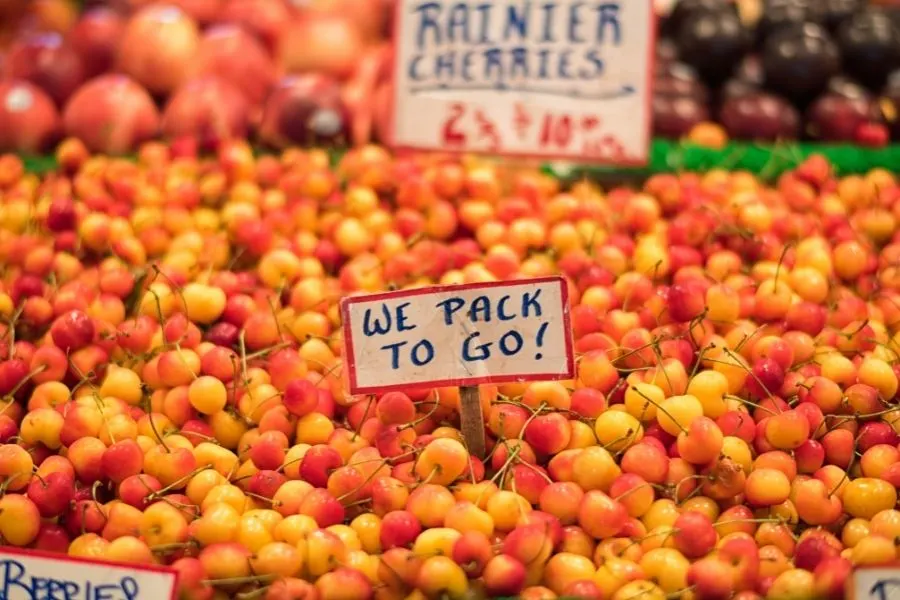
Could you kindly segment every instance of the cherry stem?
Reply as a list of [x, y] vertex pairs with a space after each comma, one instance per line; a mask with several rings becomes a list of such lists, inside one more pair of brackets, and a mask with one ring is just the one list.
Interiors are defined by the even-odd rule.
[[197, 542], [193, 541], [189, 541], [187, 542], [162, 544], [150, 547], [151, 552], [164, 554], [170, 552], [178, 550], [185, 549], [197, 546]]
[[[413, 429], [418, 425], [428, 420], [441, 406], [438, 398], [435, 398], [435, 401], [431, 403], [432, 407], [428, 413], [417, 418], [411, 422], [403, 426], [398, 428], [398, 431], [408, 429]], [[434, 395], [437, 395], [436, 391]]]
[[148, 420], [150, 424], [152, 430], [154, 434], [167, 453], [171, 453], [171, 449], [167, 445], [157, 429], [153, 418], [152, 405], [151, 407], [151, 411], [147, 413]]
[[235, 597], [236, 600], [254, 600], [263, 596], [266, 594], [271, 586], [265, 586], [255, 590], [244, 593], [237, 594]]
[[616, 501], [620, 501], [621, 499], [626, 497], [631, 494], [646, 487], [653, 489], [651, 484], [645, 481], [644, 483], [629, 489], [614, 498]]
[[541, 412], [548, 404], [545, 402], [541, 402], [537, 409], [533, 410], [531, 415], [528, 418], [523, 425], [522, 429], [518, 437], [519, 442], [524, 440], [525, 432], [528, 426]]
[[533, 465], [525, 461], [521, 461], [520, 464], [521, 464], [535, 472], [550, 484], [555, 482], [545, 473], [538, 469]]
[[215, 587], [218, 586], [225, 586], [238, 585], [248, 583], [261, 583], [268, 582], [275, 579], [275, 575], [269, 574], [260, 575], [207, 580], [202, 581], [203, 584]]
[[900, 406], [896, 406], [884, 410], [872, 413], [852, 415], [843, 415], [834, 417], [834, 423], [830, 426], [829, 431], [832, 431], [836, 429], [841, 425], [846, 422], [864, 419], [886, 415], [900, 411]]
[[[159, 296], [157, 292], [151, 288], [148, 288], [146, 292], [152, 294], [156, 304], [158, 320], [159, 324], [162, 325], [166, 322], [163, 313]], [[157, 265], [151, 266], [157, 275], [161, 274]]]
[[724, 352], [730, 357], [734, 359], [736, 363], [732, 363], [715, 359], [706, 359], [711, 362], [731, 367], [740, 367], [751, 377], [752, 377], [765, 393], [768, 397], [773, 395], [752, 370], [747, 367], [742, 357], [727, 348], [723, 348]]
[[857, 456], [857, 452], [859, 440], [859, 436], [854, 438], [853, 449], [850, 461], [840, 480], [828, 494], [828, 498], [831, 498], [844, 484], [848, 480], [850, 471], [851, 471], [855, 463]]
[[775, 274], [773, 278], [773, 294], [777, 286], [778, 280], [780, 273], [782, 265], [786, 257], [788, 250], [794, 246], [793, 242], [788, 242], [784, 247], [779, 258], [776, 268]]
[[48, 369], [48, 366], [45, 364], [40, 364], [40, 365], [27, 374], [24, 378], [17, 383], [7, 395], [11, 398], [27, 383], [35, 376]]
[[245, 330], [242, 329], [240, 333], [238, 338], [239, 346], [239, 354], [241, 362], [241, 381], [246, 384], [247, 378], [247, 359], [245, 341]]
[[655, 337], [649, 342], [637, 348], [629, 349], [629, 351], [610, 360], [613, 363], [627, 358], [638, 353], [647, 348], [657, 348], [660, 342], [676, 338], [660, 335]]
[[[272, 300], [272, 296], [266, 294], [266, 301], [272, 315], [275, 324], [278, 337], [282, 338], [283, 334], [280, 321], [278, 321], [277, 314], [274, 304]], [[283, 292], [285, 282], [283, 278], [282, 282], [277, 291], [279, 298]]]
[[637, 436], [637, 431], [632, 429], [628, 429], [626, 433], [616, 438], [605, 444], [599, 444], [606, 450], [616, 455], [620, 452], [612, 450], [612, 447], [619, 443], [633, 438]]
[[342, 505], [346, 508], [350, 508], [351, 507], [364, 505], [371, 502], [371, 498], [363, 498], [350, 503]]
[[700, 368], [704, 357], [704, 355], [707, 351], [716, 348], [714, 343], [710, 345], [702, 347], [699, 352], [691, 373], [689, 377], [689, 381], [692, 380]]
[[9, 334], [9, 355], [11, 358], [14, 354], [15, 334], [15, 327], [20, 317], [23, 314], [25, 307], [24, 301], [20, 306], [7, 321], [9, 328], [8, 332]]
[[264, 496], [247, 491], [243, 492], [249, 497], [262, 501], [274, 506], [276, 505], [276, 501], [272, 498], [268, 498]]
[[777, 415], [782, 413], [777, 412], [767, 407], [749, 400], [730, 394], [725, 394], [724, 398], [736, 401], [746, 406], [750, 406], [754, 408], [759, 409], [772, 415]]
[[339, 361], [322, 373], [316, 385], [317, 386], [335, 371], [342, 367], [342, 363]]
[[713, 527], [735, 524], [761, 524], [768, 523], [783, 524], [786, 522], [782, 519], [773, 517], [765, 517], [763, 518], [735, 519], [724, 521], [719, 521], [712, 523]]
[[660, 349], [654, 346], [653, 350], [658, 362], [656, 369], [662, 373], [670, 390], [674, 388], [672, 384], [671, 380], [666, 369], [662, 365], [664, 359], [661, 354]]
[[[697, 474], [693, 475], [690, 475], [683, 478], [676, 484], [673, 491], [673, 495], [676, 500], [678, 499], [679, 492], [681, 485], [682, 485], [690, 481], [699, 480], [710, 480], [710, 477], [708, 475]], [[691, 497], [690, 495], [684, 499], [685, 501]], [[697, 489], [703, 489], [699, 485]]]
[[428, 485], [431, 480], [439, 473], [439, 466], [436, 465], [428, 475], [426, 478], [421, 481], [416, 483], [413, 487], [414, 490], [421, 486]]
[[510, 451], [510, 454], [505, 462], [489, 481], [496, 484], [499, 477], [502, 484], [506, 472], [513, 462], [513, 461], [518, 459], [518, 455], [521, 450], [521, 446], [518, 445]]
[[299, 458], [293, 459], [289, 461], [284, 463], [275, 470], [277, 472], [283, 472], [287, 467], [297, 463], [302, 462], [304, 456]]
[[[198, 376], [187, 364], [184, 360], [182, 360], [193, 379], [196, 380]], [[182, 349], [179, 342], [175, 342], [173, 345], [181, 358], [182, 355]]]
[[211, 465], [206, 465], [196, 468], [195, 470], [177, 479], [168, 485], [148, 495], [148, 497], [155, 499], [166, 493], [192, 478], [196, 475], [206, 470], [212, 469]]
[[246, 355], [247, 360], [253, 360], [267, 355], [278, 350], [287, 348], [292, 347], [293, 344], [290, 342], [281, 342], [275, 344], [272, 346]]
[[744, 334], [742, 338], [734, 348], [735, 351], [740, 352], [743, 347], [752, 339], [764, 329], [767, 325], [764, 324], [758, 327], [752, 332], [748, 335], [749, 334]]
[[696, 585], [695, 585], [667, 594], [666, 596], [666, 600], [677, 600], [683, 597], [685, 593], [690, 592], [696, 589]]

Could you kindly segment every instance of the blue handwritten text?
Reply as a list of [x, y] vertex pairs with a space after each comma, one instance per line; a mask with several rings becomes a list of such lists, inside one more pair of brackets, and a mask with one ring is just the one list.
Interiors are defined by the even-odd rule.
[[0, 560], [0, 575], [2, 579], [0, 586], [0, 600], [26, 599], [33, 600], [137, 600], [139, 591], [138, 583], [134, 578], [125, 576], [116, 584], [96, 584], [89, 581], [75, 581], [35, 576], [29, 573], [25, 565], [14, 559]]
[[558, 81], [594, 80], [603, 75], [606, 69], [603, 53], [603, 46], [620, 46], [623, 40], [620, 2], [609, 0], [571, 2], [528, 0], [497, 2], [470, 0], [469, 2], [421, 1], [410, 6], [414, 45], [406, 66], [408, 77], [418, 89], [463, 89], [489, 85], [500, 88], [522, 86], [527, 81], [548, 83]]
[[[529, 342], [516, 325], [516, 321], [542, 317], [544, 312], [541, 302], [542, 289], [538, 287], [515, 295], [507, 294], [500, 296], [483, 294], [470, 299], [459, 296], [450, 296], [439, 301], [434, 306], [442, 323], [447, 327], [460, 327], [467, 333], [454, 355], [465, 364], [487, 360], [499, 354], [505, 357], [515, 356], [528, 349]], [[406, 332], [418, 328], [406, 311], [410, 305], [409, 301], [392, 306], [386, 302], [375, 308], [366, 308], [363, 314], [362, 332], [366, 337], [387, 336], [396, 332]], [[420, 339], [393, 339], [379, 348], [389, 356], [391, 370], [397, 370], [410, 364], [415, 367], [422, 367], [435, 361], [441, 347], [440, 340]], [[541, 350], [549, 323], [542, 322], [531, 345], [536, 361], [543, 358]], [[508, 323], [508, 329], [490, 333], [492, 339], [485, 339], [485, 335], [477, 326], [493, 322]]]
[[[372, 309], [366, 309], [363, 321], [363, 332], [368, 337], [376, 335], [383, 335], [389, 333], [392, 327], [392, 313], [384, 302], [381, 306], [383, 321], [373, 315]], [[396, 322], [398, 331], [407, 331], [415, 328], [415, 325], [407, 325], [407, 316], [404, 310], [411, 304], [408, 302], [395, 306]]]
[[895, 597], [896, 593], [900, 592], [900, 579], [896, 578], [888, 579], [879, 580], [874, 584], [871, 587], [868, 595], [876, 597], [880, 600], [889, 600]]

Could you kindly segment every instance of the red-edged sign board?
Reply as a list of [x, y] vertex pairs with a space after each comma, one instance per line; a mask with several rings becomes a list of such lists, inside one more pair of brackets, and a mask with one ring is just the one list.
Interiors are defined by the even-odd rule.
[[169, 568], [151, 565], [98, 561], [45, 552], [2, 547], [0, 551], [0, 598], [7, 600], [65, 599], [70, 600], [177, 600], [177, 573]]
[[651, 89], [655, 36], [654, 0], [496, 0], [492, 1], [398, 0], [394, 42], [392, 144], [397, 150], [432, 150], [637, 166], [648, 162], [651, 132]]
[[351, 395], [415, 387], [462, 386], [513, 381], [566, 379], [574, 377], [574, 360], [566, 282], [558, 277], [412, 289], [345, 298], [341, 304], [348, 380]]

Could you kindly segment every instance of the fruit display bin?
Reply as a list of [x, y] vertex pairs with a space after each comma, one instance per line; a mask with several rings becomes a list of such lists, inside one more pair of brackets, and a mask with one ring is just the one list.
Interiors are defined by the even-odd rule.
[[[824, 156], [839, 175], [862, 174], [877, 168], [893, 170], [900, 168], [900, 143], [876, 149], [846, 144], [786, 143], [773, 145], [743, 142], [731, 142], [721, 148], [712, 148], [688, 142], [680, 142], [656, 138], [651, 144], [650, 161], [646, 166], [633, 168], [606, 167], [567, 163], [548, 163], [544, 169], [563, 179], [586, 178], [608, 181], [638, 180], [654, 174], [687, 171], [704, 171], [717, 168], [748, 171], [764, 180], [770, 180], [795, 167], [811, 155], [818, 154]], [[56, 168], [56, 159], [51, 155], [23, 156], [27, 170], [37, 173], [45, 173]]]
[[791, 143], [770, 145], [742, 142], [732, 142], [721, 148], [715, 149], [691, 143], [657, 139], [652, 144], [649, 163], [645, 167], [625, 169], [550, 164], [549, 169], [560, 177], [567, 178], [588, 176], [592, 178], [613, 180], [619, 178], [638, 179], [659, 173], [687, 171], [703, 171], [718, 168], [734, 171], [741, 170], [750, 172], [764, 180], [770, 180], [795, 167], [812, 154], [824, 155], [840, 175], [862, 174], [876, 168], [895, 170], [900, 166], [900, 144], [874, 149], [845, 144]]

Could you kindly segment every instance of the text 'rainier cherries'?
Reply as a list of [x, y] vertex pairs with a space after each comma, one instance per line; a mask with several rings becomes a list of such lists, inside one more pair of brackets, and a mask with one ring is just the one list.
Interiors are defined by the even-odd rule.
[[[898, 559], [900, 460], [900, 234], [900, 185], [887, 171], [837, 178], [823, 159], [812, 157], [769, 187], [745, 173], [657, 175], [638, 189], [603, 190], [583, 182], [566, 189], [546, 174], [442, 157], [394, 157], [374, 146], [352, 150], [333, 168], [324, 152], [292, 150], [257, 158], [245, 143], [227, 142], [213, 158], [200, 158], [188, 147], [146, 143], [135, 162], [89, 154], [80, 141], [68, 140], [58, 150], [60, 171], [35, 176], [15, 156], [0, 156], [0, 334], [0, 535], [4, 544], [102, 560], [168, 565], [179, 571], [181, 599], [339, 600], [566, 596], [602, 600], [838, 599], [853, 568]], [[411, 389], [351, 398], [346, 394], [339, 301], [348, 295], [419, 286], [558, 275], [566, 278], [578, 375], [570, 381], [480, 386], [489, 452], [483, 461], [468, 453], [459, 430], [459, 388]]]

